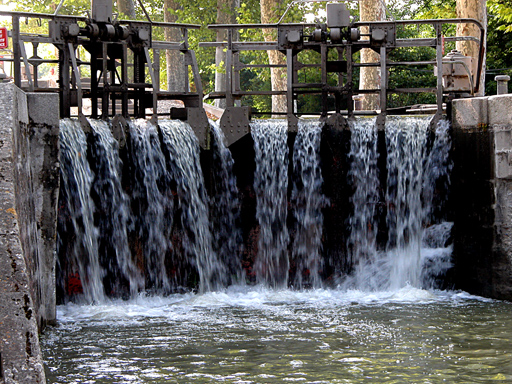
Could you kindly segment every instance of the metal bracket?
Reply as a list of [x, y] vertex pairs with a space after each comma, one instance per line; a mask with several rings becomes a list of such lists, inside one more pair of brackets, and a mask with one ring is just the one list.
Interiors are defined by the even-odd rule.
[[126, 144], [126, 135], [125, 133], [128, 129], [128, 124], [126, 119], [121, 115], [116, 115], [111, 121], [112, 133], [114, 137], [118, 142], [120, 148], [124, 148]]
[[79, 113], [78, 118], [80, 125], [85, 134], [88, 134], [92, 133], [93, 130], [89, 122], [85, 116], [81, 113]]
[[340, 114], [334, 114], [325, 119], [325, 124], [330, 127], [330, 128], [339, 130], [348, 129], [349, 125], [348, 121], [345, 117]]
[[223, 114], [219, 124], [220, 127], [224, 133], [227, 142], [226, 144], [228, 147], [246, 135], [250, 133], [250, 107], [227, 107]]

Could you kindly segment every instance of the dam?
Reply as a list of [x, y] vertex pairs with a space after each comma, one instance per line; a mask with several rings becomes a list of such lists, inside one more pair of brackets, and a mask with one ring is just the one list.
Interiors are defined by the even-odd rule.
[[[336, 35], [360, 27], [331, 19], [332, 36], [315, 32], [315, 26], [277, 25], [279, 40], [265, 49], [278, 49], [290, 58], [288, 89], [283, 93], [292, 101], [313, 91], [328, 102], [318, 116], [306, 116], [290, 101], [282, 118], [257, 119], [239, 102], [247, 93], [237, 87], [237, 52], [254, 47], [234, 40], [210, 44], [225, 46], [233, 66], [226, 92], [209, 96], [226, 98], [227, 107], [219, 121], [209, 120], [202, 106], [202, 88], [177, 93], [160, 91], [149, 48], [178, 49], [195, 74], [194, 53], [184, 44], [149, 40], [145, 24], [125, 22], [96, 47], [88, 46], [97, 36], [93, 24], [110, 32], [108, 15], [95, 14], [86, 27], [74, 28], [84, 20], [55, 17], [52, 21], [68, 26], [52, 37], [62, 53], [61, 86], [53, 92], [40, 90], [35, 78], [25, 84], [1, 83], [3, 220], [2, 250], [0, 383], [51, 382], [283, 382], [356, 382], [401, 380], [416, 382], [510, 380], [511, 300], [510, 200], [511, 96], [461, 97], [438, 76], [432, 91], [438, 98], [432, 115], [395, 116], [385, 103], [392, 89], [370, 90], [383, 100], [382, 111], [358, 112], [352, 104], [353, 91], [344, 80], [329, 86], [299, 82], [296, 49], [320, 49], [319, 71], [352, 74], [351, 50], [367, 44], [352, 31], [348, 42]], [[394, 65], [385, 58], [388, 50], [407, 43], [393, 37], [391, 24], [372, 23], [372, 41], [384, 57], [380, 65]], [[91, 63], [102, 75], [82, 83], [79, 79], [73, 42], [84, 45], [97, 55]], [[114, 60], [122, 70], [137, 66], [133, 79], [106, 75]], [[161, 100], [181, 100], [185, 108], [174, 108], [161, 117], [156, 111]], [[444, 60], [438, 48], [430, 65], [464, 66], [458, 61]], [[329, 48], [347, 44], [336, 63], [327, 60]], [[433, 22], [435, 30], [459, 19]], [[84, 99], [91, 99], [90, 115], [85, 115]], [[132, 64], [125, 53], [128, 47], [134, 52]], [[211, 26], [231, 31], [241, 26]], [[302, 28], [313, 28], [309, 38]]]

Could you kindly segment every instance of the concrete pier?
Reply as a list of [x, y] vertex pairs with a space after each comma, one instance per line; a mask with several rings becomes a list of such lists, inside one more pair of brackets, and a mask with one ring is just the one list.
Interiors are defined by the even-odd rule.
[[38, 336], [39, 330], [56, 319], [54, 270], [55, 266], [56, 217], [59, 178], [58, 157], [58, 131], [59, 123], [57, 94], [26, 94], [11, 84], [0, 84], [0, 188], [0, 384], [45, 383], [45, 378]]
[[512, 94], [487, 97], [455, 100], [453, 104], [453, 156], [454, 166], [451, 191], [453, 203], [454, 241], [455, 287], [472, 293], [494, 298], [512, 300]]

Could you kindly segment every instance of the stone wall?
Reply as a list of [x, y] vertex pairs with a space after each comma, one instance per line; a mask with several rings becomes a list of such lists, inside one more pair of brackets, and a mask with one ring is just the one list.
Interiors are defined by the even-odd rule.
[[454, 243], [455, 287], [473, 293], [494, 298], [512, 300], [512, 94], [488, 97], [454, 100], [453, 105], [453, 150], [454, 168], [452, 176], [452, 212], [454, 223]]
[[11, 84], [0, 84], [0, 191], [0, 383], [11, 384], [22, 384], [45, 383], [45, 378], [38, 336], [39, 329], [56, 320], [55, 294], [55, 265], [56, 217], [59, 175], [58, 161], [59, 139], [58, 94], [26, 94]]

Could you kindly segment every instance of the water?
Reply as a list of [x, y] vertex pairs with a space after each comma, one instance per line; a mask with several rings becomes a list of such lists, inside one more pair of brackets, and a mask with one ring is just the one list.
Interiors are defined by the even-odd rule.
[[[94, 205], [89, 195], [94, 177], [87, 161], [87, 142], [85, 134], [76, 120], [64, 119], [60, 124], [61, 193], [59, 203], [62, 208], [59, 213], [57, 251], [58, 255], [65, 254], [66, 258], [59, 258], [59, 268], [68, 276], [90, 276], [86, 284], [82, 286], [84, 297], [89, 302], [102, 302], [105, 298], [105, 294], [102, 280], [105, 274], [104, 270], [100, 264], [98, 248], [98, 230], [94, 225]], [[75, 292], [70, 285], [70, 279], [63, 280], [62, 275], [57, 284], [71, 297]], [[72, 237], [67, 236], [70, 232]]]
[[213, 237], [213, 246], [226, 269], [227, 284], [238, 283], [243, 281], [242, 263], [243, 241], [241, 226], [241, 205], [235, 176], [233, 171], [234, 161], [231, 152], [225, 145], [225, 137], [217, 122], [210, 122], [212, 130], [212, 170], [211, 174], [213, 195], [210, 202], [210, 219]]
[[[451, 167], [448, 155], [451, 147], [448, 122], [441, 121], [435, 131], [432, 146], [428, 148], [430, 117], [411, 118], [388, 117], [385, 128], [386, 159], [385, 184], [381, 185], [378, 164], [378, 137], [375, 119], [360, 119], [352, 123], [349, 177], [354, 190], [351, 200], [353, 211], [349, 221], [351, 231], [347, 246], [349, 259], [354, 269], [346, 276], [342, 277], [340, 285], [345, 288], [354, 288], [372, 291], [379, 290], [398, 289], [408, 285], [419, 288], [436, 286], [438, 277], [444, 275], [452, 266], [450, 259], [452, 249], [450, 243], [451, 224], [440, 222], [444, 217], [438, 207], [444, 205]], [[378, 244], [377, 237], [379, 228], [377, 206], [382, 201], [386, 206], [386, 245]], [[427, 226], [429, 237], [431, 241], [424, 241], [424, 231]], [[435, 236], [446, 241], [435, 243]], [[385, 188], [384, 200], [379, 194]]]
[[199, 275], [199, 288], [201, 292], [219, 289], [226, 284], [226, 270], [224, 264], [219, 261], [217, 254], [214, 250], [209, 218], [208, 198], [204, 184], [204, 180], [199, 161], [199, 146], [198, 141], [191, 127], [186, 123], [179, 121], [161, 121], [159, 125], [162, 131], [163, 143], [168, 151], [169, 171], [169, 176], [175, 183], [178, 199], [179, 208], [181, 212], [181, 223], [185, 232], [182, 235], [182, 242], [186, 256], [190, 259], [195, 259], [196, 265]]
[[287, 120], [262, 120], [251, 123], [251, 132], [254, 142], [256, 169], [254, 177], [254, 188], [256, 196], [256, 215], [259, 225], [258, 252], [254, 267], [258, 282], [264, 282], [272, 287], [286, 286], [288, 281], [289, 260], [287, 248], [289, 240], [289, 234], [287, 226], [287, 200], [289, 152], [287, 144]]
[[162, 151], [158, 132], [156, 127], [146, 120], [139, 119], [129, 123], [129, 162], [127, 166], [129, 170], [131, 190], [131, 204], [134, 220], [134, 232], [132, 236], [138, 264], [144, 266], [145, 274], [145, 289], [161, 293], [169, 292], [171, 285], [171, 280], [168, 276], [165, 261], [172, 247], [170, 236], [173, 220], [174, 201], [172, 196], [171, 189], [167, 187], [169, 181], [166, 166], [166, 160]]
[[[229, 261], [240, 252], [235, 226], [234, 242], [224, 241], [229, 226], [236, 225], [236, 183], [230, 171], [234, 163], [216, 135], [218, 153], [213, 157], [223, 170], [216, 183], [220, 187], [209, 202], [200, 168], [198, 144], [189, 126], [180, 122], [161, 122], [159, 129], [142, 120], [132, 123], [128, 167], [134, 180], [130, 193], [134, 223], [125, 223], [145, 254], [146, 291], [128, 299], [93, 300], [97, 305], [69, 304], [58, 306], [58, 325], [42, 335], [42, 347], [50, 383], [156, 383], [179, 382], [277, 383], [295, 381], [310, 383], [425, 383], [510, 382], [512, 378], [512, 304], [475, 297], [462, 292], [433, 290], [434, 282], [451, 267], [451, 225], [435, 207], [442, 206], [442, 195], [437, 191], [449, 188], [449, 138], [447, 125], [439, 125], [434, 140], [429, 142], [428, 119], [408, 120], [389, 118], [384, 137], [386, 153], [377, 154], [378, 135], [372, 119], [353, 127], [348, 174], [355, 193], [349, 197], [354, 211], [347, 250], [356, 268], [336, 289], [321, 289], [321, 210], [328, 200], [321, 194], [322, 177], [318, 161], [319, 126], [301, 126], [294, 145], [292, 188], [288, 185], [289, 150], [285, 122], [258, 122], [252, 124], [256, 158], [254, 185], [260, 248], [254, 266], [260, 284], [255, 286], [235, 285], [225, 288], [232, 270]], [[98, 235], [87, 210], [95, 211], [85, 197], [93, 184], [94, 174], [82, 159], [86, 149], [82, 130], [71, 131], [64, 127], [63, 133], [64, 148], [64, 165], [74, 171], [63, 175], [65, 194], [79, 197], [66, 208], [72, 213], [69, 225], [85, 237], [77, 245], [88, 257], [69, 259], [82, 267], [79, 274], [90, 273], [94, 267], [100, 282], [104, 273], [91, 247]], [[196, 268], [200, 277], [199, 293], [169, 294], [176, 270], [169, 268], [179, 251], [187, 255], [188, 267]], [[375, 202], [386, 203], [384, 219], [388, 229], [385, 244], [377, 243]], [[299, 271], [292, 285], [313, 289], [287, 289], [290, 254]], [[224, 227], [216, 235], [208, 215], [213, 213]], [[386, 156], [384, 176], [378, 173], [379, 156]], [[90, 298], [95, 296], [94, 283], [84, 287]], [[288, 224], [294, 220], [293, 234], [288, 233]], [[77, 158], [77, 166], [67, 164]], [[124, 200], [121, 191], [116, 199]]]
[[[114, 138], [107, 122], [99, 120], [90, 120], [92, 133], [89, 137], [89, 163], [95, 176], [91, 186], [91, 195], [95, 203], [95, 222], [98, 229], [98, 253], [107, 278], [103, 282], [106, 292], [113, 296], [135, 296], [144, 286], [143, 276], [132, 256], [129, 246], [129, 233], [132, 213], [130, 209], [130, 200], [122, 185], [122, 165], [119, 153], [119, 144]], [[127, 284], [127, 292], [123, 292]]]
[[408, 286], [398, 290], [371, 293], [355, 290], [329, 290], [315, 289], [307, 291], [277, 290], [258, 287], [232, 287], [228, 291], [140, 298], [94, 306], [70, 304], [58, 307], [59, 326], [46, 330], [42, 343], [49, 383], [208, 383], [215, 382], [238, 383], [277, 383], [297, 381], [307, 383], [467, 383], [510, 382], [512, 378], [512, 307], [510, 303], [488, 300], [458, 292], [426, 291]]
[[351, 147], [349, 155], [351, 162], [351, 167], [349, 172], [350, 182], [355, 190], [351, 198], [351, 202], [354, 208], [354, 212], [350, 218], [350, 234], [347, 246], [349, 262], [355, 266], [353, 274], [355, 281], [351, 282], [358, 288], [376, 289], [381, 280], [369, 279], [366, 272], [367, 267], [377, 259], [377, 233], [376, 208], [379, 201], [379, 191], [380, 185], [377, 165], [378, 157], [377, 146], [378, 142], [376, 120], [375, 118], [365, 118], [351, 124]]
[[320, 164], [320, 147], [322, 126], [320, 122], [299, 120], [298, 132], [295, 141], [293, 151], [294, 183], [291, 198], [292, 208], [296, 222], [292, 253], [292, 259], [295, 264], [296, 272], [293, 285], [296, 288], [313, 287], [318, 288], [322, 286], [321, 274], [323, 263], [322, 254], [323, 208], [327, 206], [328, 200], [321, 192], [323, 180]]

